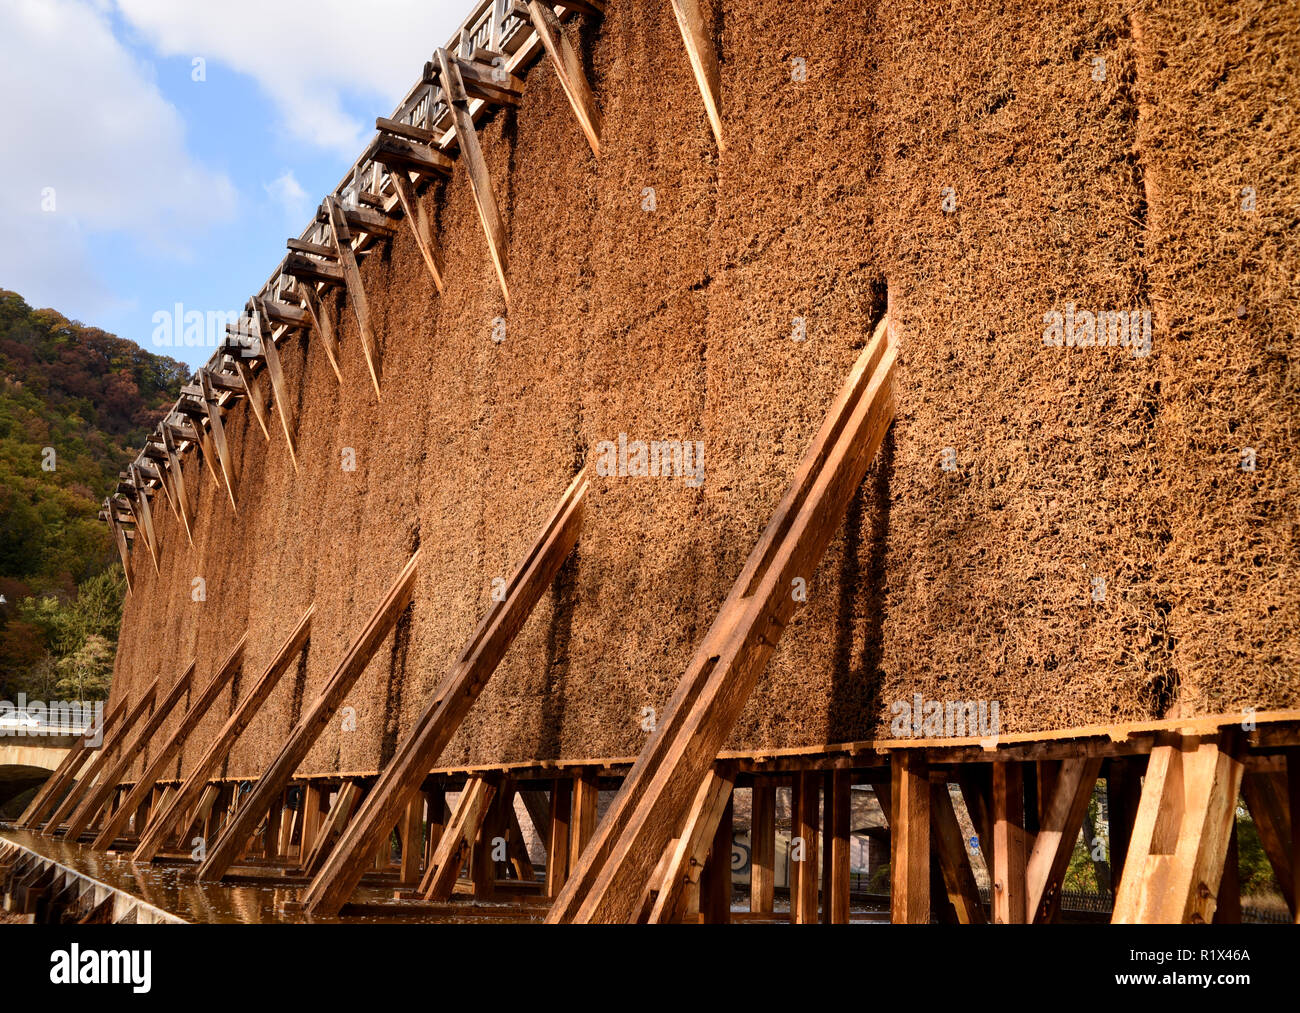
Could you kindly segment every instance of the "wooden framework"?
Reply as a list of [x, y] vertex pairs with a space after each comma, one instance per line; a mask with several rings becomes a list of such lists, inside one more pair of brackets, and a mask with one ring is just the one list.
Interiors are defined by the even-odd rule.
[[721, 118], [720, 83], [720, 71], [715, 44], [706, 24], [699, 0], [671, 0], [695, 78], [703, 99], [707, 116], [720, 152], [725, 150]]
[[73, 744], [52, 775], [37, 792], [16, 821], [16, 826], [25, 828], [34, 826], [42, 820], [52, 807], [56, 805], [91, 755], [97, 742], [106, 745], [111, 741], [110, 736], [116, 734], [118, 722], [126, 712], [129, 698], [124, 694], [114, 706], [110, 708], [104, 716]]

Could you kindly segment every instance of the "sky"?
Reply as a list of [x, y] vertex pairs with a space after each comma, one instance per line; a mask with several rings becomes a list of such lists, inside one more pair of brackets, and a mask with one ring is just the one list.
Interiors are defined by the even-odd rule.
[[0, 248], [0, 288], [16, 291], [33, 307], [52, 307], [67, 317], [101, 328], [197, 367], [208, 360], [214, 348], [164, 344], [178, 303], [184, 312], [235, 312], [262, 286], [326, 193], [335, 187], [372, 136], [375, 116], [388, 115], [415, 82], [436, 47], [446, 43], [475, 3], [470, 0], [142, 0], [0, 0], [0, 205], [9, 233]]

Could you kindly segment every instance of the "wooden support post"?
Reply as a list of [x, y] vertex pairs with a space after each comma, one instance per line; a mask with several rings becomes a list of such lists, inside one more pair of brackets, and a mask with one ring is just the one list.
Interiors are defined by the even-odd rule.
[[266, 415], [267, 409], [266, 397], [261, 387], [260, 380], [253, 372], [248, 362], [244, 361], [242, 357], [234, 356], [234, 362], [236, 370], [243, 384], [245, 396], [257, 423], [263, 434], [265, 440], [269, 442], [270, 438]]
[[1151, 751], [1137, 817], [1112, 920], [1116, 924], [1147, 923], [1209, 923], [1213, 918], [1244, 768], [1235, 754], [1239, 746], [1231, 731], [1215, 736], [1168, 734]]
[[715, 45], [705, 23], [699, 0], [672, 0], [673, 7], [697, 84], [704, 102], [708, 118], [720, 152], [725, 150], [720, 111], [720, 72]]
[[382, 366], [373, 332], [371, 328], [368, 303], [352, 244], [352, 234], [346, 220], [343, 207], [335, 196], [329, 194], [325, 201], [326, 211], [349, 299], [358, 323], [363, 351], [377, 398], [381, 398]]
[[284, 813], [283, 796], [279, 803], [272, 807], [271, 811], [268, 815], [264, 837], [265, 845], [265, 856], [268, 861], [274, 862], [278, 860], [281, 854], [279, 844]]
[[272, 388], [274, 408], [279, 417], [286, 440], [295, 472], [299, 471], [296, 455], [296, 444], [293, 432], [293, 410], [289, 401], [276, 345], [268, 326], [263, 324], [263, 311], [259, 306], [252, 315], [253, 325], [256, 331], [260, 350], [266, 365]]
[[104, 747], [110, 740], [110, 734], [115, 733], [118, 722], [126, 712], [130, 696], [124, 692], [106, 714], [72, 745], [51, 776], [37, 792], [17, 820], [16, 827], [28, 828], [38, 824], [59, 801], [82, 767], [92, 756], [95, 749]]
[[546, 884], [547, 896], [553, 899], [558, 895], [567, 878], [569, 863], [569, 846], [572, 796], [570, 779], [557, 777], [553, 783], [551, 799], [551, 808], [547, 842], [547, 875]]
[[573, 781], [573, 791], [570, 845], [569, 844], [570, 866], [586, 851], [594, 835], [597, 824], [598, 804], [598, 778], [593, 770], [585, 769], [578, 772]]
[[754, 913], [771, 914], [774, 909], [776, 834], [775, 814], [776, 806], [776, 785], [772, 780], [755, 778], [752, 790], [751, 813], [751, 888], [750, 910]]
[[184, 480], [183, 463], [178, 453], [173, 435], [169, 427], [163, 425], [162, 430], [164, 444], [168, 457], [169, 468], [175, 484], [177, 500], [182, 522], [190, 545], [193, 545], [190, 504]]
[[129, 551], [125, 534], [117, 518], [116, 508], [111, 498], [106, 498], [104, 503], [108, 521], [124, 572], [128, 587], [128, 593], [134, 589], [134, 575]]
[[215, 447], [222, 477], [232, 507], [237, 513], [236, 492], [236, 477], [225, 434], [220, 412], [208, 373], [205, 369], [199, 369], [200, 382], [203, 392], [203, 399], [209, 422], [211, 437]]
[[830, 924], [847, 924], [849, 920], [851, 885], [851, 834], [852, 778], [848, 769], [835, 769], [830, 776], [830, 789], [825, 807], [830, 814], [827, 823], [830, 833], [825, 860], [830, 869], [829, 886], [824, 903], [828, 911]]
[[963, 837], [945, 778], [941, 777], [931, 783], [931, 805], [934, 833], [934, 852], [937, 857], [946, 894], [959, 924], [986, 924], [987, 920], [969, 860], [965, 841]]
[[425, 901], [445, 901], [450, 897], [462, 866], [485, 818], [496, 789], [487, 779], [472, 776], [466, 782], [454, 811], [420, 885], [420, 893]]
[[42, 836], [52, 836], [73, 811], [84, 794], [92, 789], [94, 781], [108, 763], [110, 758], [129, 737], [133, 728], [152, 710], [155, 702], [158, 680], [156, 676], [115, 732], [111, 741], [106, 741], [78, 781], [70, 786], [68, 792], [40, 832]]
[[405, 168], [389, 166], [390, 176], [406, 219], [439, 294], [444, 291], [444, 272], [438, 243], [424, 205], [418, 198], [414, 184], [410, 180]]
[[458, 60], [444, 49], [436, 50], [435, 58], [445, 98], [452, 115], [462, 158], [466, 164], [472, 191], [487, 240], [489, 250], [507, 307], [511, 304], [507, 280], [506, 238], [490, 176], [477, 136]]
[[283, 814], [277, 848], [277, 853], [287, 861], [292, 851], [295, 837], [300, 837], [300, 819], [301, 801], [297, 810], [288, 808], [288, 790], [283, 793], [282, 799], [284, 803]]
[[[344, 828], [361, 795], [361, 789], [356, 781], [348, 781], [342, 785], [329, 809], [328, 815], [319, 828], [310, 825], [317, 822], [320, 804], [319, 796], [312, 802], [310, 785], [303, 793], [304, 818], [301, 851], [303, 858], [301, 863], [304, 873], [309, 876], [315, 873], [328, 855], [334, 841]], [[273, 812], [279, 807], [273, 806]]]
[[420, 879], [423, 853], [423, 818], [425, 801], [422, 795], [417, 794], [408, 802], [400, 828], [401, 853], [400, 882], [412, 886], [417, 885]]
[[377, 840], [419, 789], [434, 761], [446, 746], [576, 542], [581, 526], [588, 485], [585, 469], [571, 483], [527, 555], [506, 584], [504, 597], [490, 608], [383, 773], [324, 868], [304, 894], [303, 902], [314, 915], [336, 914], [355, 889], [362, 871], [359, 865], [377, 844]]
[[1051, 922], [1059, 911], [1060, 897], [1065, 875], [1101, 766], [1101, 758], [1071, 758], [1060, 763], [1052, 776], [1052, 793], [1040, 809], [1039, 829], [1026, 865], [1026, 914], [1036, 923]]
[[135, 493], [133, 501], [137, 518], [137, 531], [142, 534], [156, 573], [159, 572], [159, 555], [160, 549], [155, 532], [146, 484], [140, 476], [137, 466], [133, 462], [128, 469], [131, 483], [134, 487]]
[[113, 765], [106, 770], [100, 780], [86, 795], [82, 802], [69, 818], [65, 837], [75, 841], [101, 810], [134, 761], [151, 741], [159, 728], [189, 689], [197, 661], [192, 660], [174, 683], [161, 703], [153, 711], [149, 718], [130, 743], [122, 749]]
[[449, 817], [444, 790], [439, 786], [423, 790], [423, 794], [426, 801], [427, 819], [424, 865], [428, 869]]
[[[710, 771], [698, 792], [679, 835], [673, 840], [660, 878], [649, 882], [646, 890], [657, 889], [648, 919], [651, 924], [679, 921], [700, 905], [700, 883], [707, 856], [716, 842], [717, 832], [730, 805], [735, 775]], [[728, 841], [727, 850], [728, 874], [727, 881], [729, 894], [730, 820], [728, 824]]]
[[580, 54], [563, 30], [559, 20], [549, 4], [534, 0], [528, 0], [528, 12], [537, 36], [541, 40], [562, 88], [595, 156], [600, 157], [601, 115], [583, 68]]
[[[320, 735], [344, 701], [382, 641], [393, 629], [413, 595], [420, 557], [418, 548], [413, 554], [331, 675], [323, 690], [304, 712], [280, 752], [257, 781], [242, 811], [231, 822], [198, 870], [198, 880], [205, 881], [219, 880], [236, 859], [262, 818], [285, 787]], [[385, 824], [383, 832], [386, 838], [397, 822], [395, 813], [393, 820]]]
[[792, 809], [792, 853], [797, 855], [801, 849], [801, 857], [792, 857], [790, 890], [791, 920], [797, 924], [815, 924], [818, 920], [819, 872], [819, 809], [821, 776], [815, 772], [799, 772], [794, 776], [797, 789], [794, 799], [797, 803]]
[[181, 719], [177, 727], [152, 757], [147, 767], [120, 806], [116, 808], [106, 821], [92, 845], [95, 850], [106, 850], [112, 845], [116, 837], [124, 830], [132, 812], [147, 796], [162, 775], [165, 768], [184, 745], [190, 735], [225, 687], [241, 668], [247, 637], [246, 632], [240, 638]]
[[992, 919], [995, 924], [1025, 924], [1027, 916], [1026, 883], [1026, 840], [1024, 826], [1024, 809], [1023, 769], [1019, 763], [999, 761], [992, 765], [993, 862], [991, 873], [991, 897]]
[[896, 351], [887, 345], [887, 320], [882, 320], [837, 398], [766, 529], [690, 663], [666, 711], [634, 765], [587, 854], [579, 859], [565, 888], [546, 918], [551, 922], [630, 921], [636, 917], [645, 884], [727, 738], [796, 607], [789, 591], [796, 576], [811, 577], [876, 452], [893, 415], [893, 368]]
[[706, 924], [727, 924], [731, 921], [732, 871], [731, 867], [733, 836], [733, 791], [727, 790], [725, 805], [716, 826], [701, 874], [700, 891], [700, 906], [701, 920]]
[[1294, 843], [1292, 815], [1296, 810], [1288, 805], [1288, 778], [1282, 775], [1253, 772], [1244, 773], [1241, 786], [1241, 792], [1256, 828], [1264, 852], [1270, 863], [1284, 900], [1294, 915], [1297, 901], [1293, 861]]
[[536, 877], [531, 858], [524, 840], [522, 830], [513, 801], [506, 811], [508, 854], [509, 863], [520, 882], [536, 882]]
[[1286, 777], [1288, 788], [1289, 829], [1291, 834], [1290, 863], [1293, 885], [1293, 893], [1291, 907], [1294, 924], [1300, 925], [1300, 891], [1295, 888], [1296, 880], [1300, 879], [1300, 748], [1293, 747], [1286, 751]]
[[208, 779], [215, 774], [242, 732], [268, 697], [292, 662], [302, 651], [309, 637], [314, 609], [314, 603], [306, 611], [295, 628], [281, 645], [266, 670], [238, 705], [182, 786], [171, 805], [141, 839], [133, 855], [133, 862], [148, 862], [157, 854], [167, 834], [174, 829], [183, 811], [195, 803]]
[[302, 808], [303, 814], [300, 853], [300, 862], [306, 863], [316, 842], [326, 808], [326, 799], [323, 788], [316, 783], [308, 782], [302, 788]]
[[313, 282], [304, 280], [299, 280], [295, 289], [311, 319], [313, 330], [320, 339], [328, 360], [336, 376], [337, 381], [342, 384], [339, 346], [333, 324]]
[[893, 751], [891, 762], [891, 921], [897, 923], [929, 924], [930, 919], [930, 792], [927, 762], [923, 753], [906, 750]]
[[1238, 831], [1236, 820], [1234, 815], [1217, 902], [1213, 918], [1213, 924], [1240, 924], [1242, 919], [1241, 891], [1240, 887]]
[[1112, 904], [1117, 897], [1125, 859], [1127, 854], [1141, 793], [1141, 772], [1134, 758], [1112, 758], [1109, 762], [1107, 772], [1108, 853], [1110, 861]]

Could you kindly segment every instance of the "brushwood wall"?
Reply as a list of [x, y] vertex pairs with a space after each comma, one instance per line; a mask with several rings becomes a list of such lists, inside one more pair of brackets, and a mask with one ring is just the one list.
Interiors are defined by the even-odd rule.
[[[371, 772], [386, 762], [490, 603], [493, 579], [511, 574], [574, 474], [602, 440], [701, 440], [705, 480], [594, 476], [582, 539], [440, 761], [441, 765], [635, 755], [645, 741], [645, 707], [660, 714], [888, 300], [899, 327], [898, 418], [729, 743], [733, 747], [804, 746], [889, 735], [894, 700], [998, 700], [1002, 731], [1297, 705], [1300, 695], [1296, 493], [1297, 174], [1300, 8], [1282, 3], [863, 4], [725, 0], [710, 7], [721, 59], [725, 152], [717, 151], [669, 4], [611, 2], [605, 18], [576, 23], [604, 120], [603, 157], [593, 159], [549, 64], [533, 65], [521, 108], [494, 113], [480, 134], [509, 233], [510, 311], [505, 310], [463, 168], [422, 197], [442, 239], [448, 287], [439, 297], [406, 228], [361, 263], [384, 368], [382, 401], [369, 383], [354, 316], [341, 293], [329, 304], [341, 327], [343, 384], [311, 336], [287, 338], [280, 348], [297, 425], [298, 469], [274, 425], [269, 443], [242, 403], [226, 416], [240, 488], [236, 513], [192, 453], [183, 465], [198, 517], [193, 541], [158, 500], [161, 573], [136, 553], [137, 586], [126, 602], [113, 694], [135, 693], [157, 676], [163, 689], [196, 657], [199, 686], [247, 629], [243, 672], [190, 739], [177, 772], [190, 768], [309, 603], [317, 606], [311, 642], [237, 744], [223, 774], [259, 775], [419, 542], [423, 557], [413, 606], [349, 695], [356, 730], [331, 722], [301, 772]], [[1044, 344], [1051, 312], [1150, 311], [1151, 351]]]

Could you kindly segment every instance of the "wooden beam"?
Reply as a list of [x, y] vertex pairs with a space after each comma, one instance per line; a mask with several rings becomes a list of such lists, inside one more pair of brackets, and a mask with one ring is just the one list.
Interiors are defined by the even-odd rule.
[[536, 34], [541, 40], [562, 88], [595, 156], [599, 159], [602, 118], [582, 65], [581, 56], [565, 32], [550, 5], [534, 0], [529, 0], [528, 11]]
[[1256, 828], [1262, 848], [1271, 865], [1281, 893], [1288, 907], [1294, 915], [1296, 904], [1294, 866], [1291, 860], [1295, 842], [1292, 832], [1293, 818], [1287, 811], [1295, 812], [1288, 804], [1287, 778], [1279, 775], [1245, 772], [1242, 779], [1241, 792]]
[[795, 775], [795, 791], [792, 797], [792, 851], [797, 842], [802, 842], [802, 858], [796, 861], [792, 853], [790, 867], [790, 907], [791, 921], [796, 924], [814, 924], [818, 922], [819, 902], [819, 811], [821, 774], [814, 771], [801, 771]]
[[368, 302], [353, 249], [351, 232], [344, 214], [344, 209], [335, 196], [329, 194], [326, 198], [325, 206], [349, 299], [358, 323], [363, 350], [377, 398], [381, 398], [382, 365], [379, 360], [377, 345], [371, 328]]
[[[697, 902], [702, 871], [724, 811], [729, 807], [734, 785], [734, 774], [724, 776], [711, 770], [698, 791], [679, 835], [674, 841], [662, 878], [657, 885], [657, 893], [648, 920], [652, 924], [680, 921], [686, 912], [685, 900], [689, 892], [695, 891]], [[726, 860], [730, 861], [730, 848], [728, 844]]]
[[421, 882], [420, 893], [425, 901], [445, 901], [450, 897], [461, 868], [485, 818], [497, 788], [484, 777], [470, 777], [466, 782], [450, 820]]
[[1023, 768], [1018, 762], [999, 761], [992, 765], [993, 862], [991, 872], [991, 897], [992, 919], [995, 924], [1025, 924], [1027, 916], [1026, 877], [1026, 839], [1024, 827], [1024, 809]]
[[947, 784], [942, 778], [931, 783], [931, 806], [934, 834], [934, 851], [938, 858], [946, 893], [960, 924], [986, 924], [987, 920], [969, 859], [969, 855]]
[[830, 831], [825, 860], [830, 869], [829, 886], [824, 903], [829, 913], [827, 918], [831, 924], [845, 924], [849, 923], [851, 884], [851, 835], [852, 779], [850, 770], [838, 768], [829, 774], [830, 788], [824, 804], [829, 814], [827, 821]]
[[1244, 767], [1235, 754], [1239, 747], [1230, 731], [1216, 736], [1167, 734], [1151, 753], [1134, 830], [1112, 919], [1115, 924], [1150, 923], [1210, 923], [1214, 915]]
[[219, 408], [207, 371], [201, 368], [198, 373], [203, 391], [203, 402], [206, 410], [212, 437], [216, 450], [224, 485], [228, 494], [232, 509], [238, 511], [236, 500], [236, 477], [226, 438]]
[[644, 885], [732, 729], [797, 605], [789, 592], [795, 577], [810, 578], [872, 461], [893, 415], [893, 369], [896, 351], [887, 345], [887, 320], [882, 320], [844, 385], [766, 529], [690, 663], [664, 715], [628, 775], [588, 854], [582, 856], [547, 919], [553, 922], [628, 921], [636, 917]]
[[[259, 309], [253, 315], [254, 328], [258, 339], [260, 351], [266, 364], [271, 383], [275, 410], [279, 417], [289, 450], [295, 474], [298, 470], [295, 439], [292, 432], [293, 420], [293, 410], [289, 401], [276, 345], [274, 339], [262, 323], [263, 312]], [[300, 290], [307, 286], [299, 285]]]
[[313, 283], [300, 281], [295, 290], [296, 294], [300, 297], [312, 323], [313, 330], [320, 338], [330, 364], [339, 383], [342, 384], [339, 344], [330, 318]]
[[588, 849], [596, 830], [598, 810], [598, 778], [596, 772], [588, 768], [579, 771], [574, 777], [569, 850], [571, 870], [576, 860]]
[[135, 492], [134, 500], [136, 516], [140, 522], [136, 527], [141, 530], [156, 573], [159, 572], [159, 547], [153, 524], [148, 492], [136, 466], [133, 462], [128, 468], [131, 483]]
[[[198, 870], [199, 881], [219, 880], [238, 857], [261, 819], [266, 815], [314, 744], [345, 700], [383, 640], [392, 631], [412, 597], [419, 568], [420, 550], [416, 549], [341, 660], [317, 698], [305, 710], [282, 749], [256, 783], [244, 807], [230, 823]], [[383, 829], [384, 838], [391, 832], [397, 817]]]
[[507, 280], [506, 237], [487, 166], [480, 147], [458, 61], [444, 49], [439, 48], [435, 56], [445, 97], [451, 112], [462, 157], [466, 164], [472, 191], [487, 240], [489, 250], [507, 307], [511, 304]]
[[1239, 866], [1239, 850], [1237, 822], [1234, 818], [1231, 830], [1218, 897], [1213, 919], [1213, 924], [1240, 924], [1242, 920], [1242, 911]]
[[[411, 799], [406, 808], [403, 819], [399, 825], [400, 831], [401, 848], [400, 883], [416, 886], [420, 879], [423, 854], [423, 817], [425, 801], [422, 795], [418, 794]], [[307, 873], [314, 876], [314, 872]]]
[[91, 847], [97, 850], [107, 850], [125, 827], [132, 813], [146, 799], [167, 766], [176, 755], [225, 687], [241, 668], [248, 635], [246, 631], [240, 638], [192, 703], [172, 733], [152, 757], [146, 769], [123, 801], [108, 817]]
[[295, 279], [301, 285], [308, 285], [320, 282], [330, 286], [344, 285], [344, 274], [340, 263], [316, 259], [301, 253], [291, 252], [285, 258], [282, 268], [283, 273]]
[[236, 370], [242, 381], [247, 399], [259, 427], [263, 433], [265, 441], [270, 439], [266, 416], [266, 399], [261, 387], [259, 378], [253, 373], [249, 364], [239, 357], [234, 360]]
[[238, 738], [270, 695], [284, 673], [303, 649], [309, 639], [314, 609], [314, 603], [305, 612], [297, 625], [277, 650], [266, 670], [243, 698], [190, 774], [167, 809], [141, 839], [132, 857], [134, 862], [147, 862], [154, 858], [168, 833], [174, 829], [183, 811], [194, 805], [204, 786], [220, 767]]
[[1064, 760], [1053, 773], [1051, 794], [1040, 811], [1040, 824], [1026, 867], [1026, 911], [1035, 923], [1050, 922], [1054, 911], [1058, 910], [1063, 882], [1088, 805], [1093, 793], [1102, 762], [1099, 757]]
[[134, 576], [129, 552], [125, 535], [117, 519], [116, 510], [111, 500], [106, 497], [105, 506], [107, 518], [119, 555], [128, 587], [128, 593], [133, 590], [134, 582]]
[[430, 768], [446, 746], [573, 547], [580, 532], [589, 484], [584, 470], [571, 483], [522, 562], [505, 585], [503, 598], [492, 605], [383, 773], [325, 868], [304, 894], [303, 903], [316, 916], [337, 913], [353, 893], [362, 872], [360, 865], [418, 790]]
[[1114, 758], [1109, 761], [1107, 769], [1108, 848], [1110, 861], [1112, 904], [1117, 897], [1141, 794], [1141, 771], [1136, 758]]
[[930, 794], [928, 769], [924, 753], [900, 749], [891, 755], [891, 793], [892, 810], [890, 824], [891, 858], [891, 922], [896, 923], [929, 924], [930, 918]]
[[62, 796], [96, 748], [102, 748], [111, 740], [109, 736], [114, 733], [118, 722], [126, 712], [130, 694], [122, 693], [115, 704], [79, 738], [71, 746], [53, 773], [40, 788], [16, 821], [16, 827], [29, 828], [39, 823]]
[[751, 875], [750, 912], [768, 914], [774, 911], [776, 823], [776, 784], [769, 779], [755, 779], [752, 789], [751, 814]]
[[409, 179], [403, 167], [390, 168], [390, 177], [417, 245], [439, 293], [444, 291], [444, 277], [439, 246], [424, 205], [418, 198], [414, 186]]
[[162, 435], [168, 458], [169, 469], [172, 475], [176, 490], [176, 496], [182, 522], [190, 545], [193, 545], [190, 503], [186, 488], [182, 461], [178, 452], [171, 428], [167, 426], [162, 426]]
[[725, 151], [720, 111], [720, 72], [715, 45], [704, 19], [699, 0], [671, 0], [696, 81], [705, 104], [706, 112], [720, 152]]
[[161, 703], [157, 706], [130, 744], [124, 747], [111, 767], [106, 770], [99, 781], [69, 818], [65, 836], [74, 842], [102, 809], [136, 758], [151, 741], [164, 721], [170, 716], [182, 697], [188, 693], [197, 660], [192, 660], [183, 672], [175, 681]]
[[546, 888], [547, 896], [551, 898], [557, 897], [567, 878], [569, 862], [569, 846], [572, 799], [570, 778], [556, 778], [553, 784], [547, 842], [547, 869]]
[[[362, 793], [356, 781], [347, 781], [340, 789], [329, 810], [328, 815], [318, 832], [309, 830], [310, 816], [303, 829], [303, 848], [306, 855], [301, 864], [305, 875], [314, 875], [328, 855], [333, 843], [342, 832]], [[304, 792], [303, 798], [306, 803], [308, 793]]]
[[716, 825], [702, 872], [699, 891], [701, 921], [706, 924], [729, 924], [731, 920], [731, 904], [733, 885], [731, 862], [733, 842], [733, 794], [728, 792], [724, 809]]
[[381, 118], [376, 121], [377, 128], [388, 133], [381, 133], [367, 150], [367, 156], [385, 166], [392, 175], [399, 171], [413, 172], [425, 179], [443, 178], [451, 175], [454, 169], [454, 162], [439, 151], [433, 142], [406, 136], [392, 136], [402, 133], [383, 124], [392, 122]]
[[1293, 892], [1291, 908], [1295, 925], [1300, 925], [1300, 891], [1295, 890], [1295, 882], [1300, 876], [1300, 748], [1293, 747], [1286, 750], [1286, 776], [1288, 788], [1288, 805], [1289, 813], [1288, 824], [1291, 834], [1290, 862], [1293, 884]]

